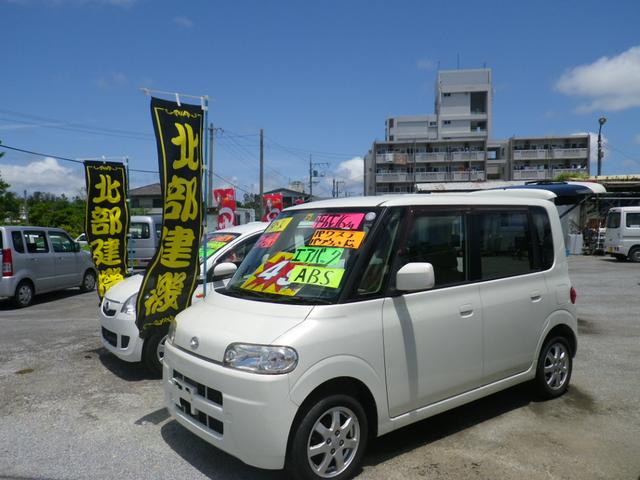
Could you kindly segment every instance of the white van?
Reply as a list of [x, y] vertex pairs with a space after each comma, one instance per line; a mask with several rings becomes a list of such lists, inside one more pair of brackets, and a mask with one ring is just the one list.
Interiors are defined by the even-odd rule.
[[634, 262], [640, 262], [640, 206], [634, 207], [623, 207], [611, 208], [607, 215], [604, 248], [606, 253], [621, 261], [628, 259]]
[[158, 247], [161, 238], [162, 220], [162, 215], [135, 215], [130, 218], [129, 228], [128, 251], [129, 261], [131, 265], [136, 268], [141, 267], [146, 267], [153, 257]]
[[226, 286], [181, 313], [169, 329], [163, 365], [164, 400], [172, 417], [194, 434], [250, 465], [267, 469], [287, 468], [295, 478], [349, 478], [358, 472], [367, 440], [525, 381], [533, 381], [543, 398], [562, 396], [568, 387], [577, 346], [576, 295], [570, 282], [560, 222], [555, 204], [533, 195], [498, 192], [494, 194], [438, 194], [349, 198], [316, 202], [287, 208], [267, 229]]
[[[150, 371], [159, 375], [161, 374], [163, 354], [167, 328], [159, 328], [145, 339], [140, 338], [136, 323], [136, 301], [144, 276], [138, 274], [126, 278], [107, 291], [100, 306], [99, 316], [102, 343], [105, 348], [122, 360], [129, 362], [143, 362]], [[228, 267], [229, 263], [238, 265], [250, 250], [268, 225], [264, 222], [254, 222], [247, 224], [207, 233], [207, 288], [211, 290], [218, 278], [214, 277], [213, 266], [224, 263]], [[194, 293], [192, 301], [198, 301], [203, 298], [201, 281]], [[204, 257], [204, 252], [201, 247], [200, 258]], [[226, 276], [218, 274], [220, 278]]]

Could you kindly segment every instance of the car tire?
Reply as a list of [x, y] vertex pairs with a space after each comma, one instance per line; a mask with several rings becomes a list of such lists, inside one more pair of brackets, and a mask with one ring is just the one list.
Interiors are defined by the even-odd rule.
[[565, 337], [561, 336], [556, 336], [547, 340], [542, 348], [538, 361], [535, 380], [535, 384], [537, 392], [543, 399], [549, 399], [556, 398], [564, 394], [568, 388], [572, 372], [572, 352], [569, 343]]
[[633, 262], [637, 263], [640, 262], [640, 247], [634, 247], [630, 250], [629, 255], [629, 259]]
[[17, 285], [15, 293], [13, 299], [13, 305], [18, 308], [22, 308], [30, 306], [33, 302], [34, 296], [34, 290], [33, 286], [30, 281], [24, 280]]
[[96, 277], [95, 273], [91, 270], [87, 270], [83, 276], [82, 283], [80, 286], [80, 291], [84, 293], [95, 290], [96, 284]]
[[358, 401], [349, 395], [335, 394], [321, 399], [308, 405], [299, 417], [299, 421], [295, 423], [285, 468], [294, 479], [317, 480], [330, 478], [334, 480], [345, 480], [352, 477], [359, 469], [366, 446], [368, 435], [368, 426], [366, 414]]
[[167, 336], [167, 329], [159, 329], [151, 333], [144, 341], [142, 355], [142, 361], [146, 368], [152, 373], [157, 376], [162, 376], [162, 359], [164, 356], [164, 347]]

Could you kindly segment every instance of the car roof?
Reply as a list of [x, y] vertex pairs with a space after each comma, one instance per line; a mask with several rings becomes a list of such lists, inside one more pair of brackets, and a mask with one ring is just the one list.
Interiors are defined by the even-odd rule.
[[538, 193], [529, 194], [525, 191], [520, 191], [517, 195], [512, 192], [506, 193], [502, 190], [497, 190], [493, 193], [484, 190], [481, 195], [474, 192], [466, 193], [447, 193], [413, 194], [370, 196], [353, 197], [325, 200], [307, 203], [287, 208], [286, 211], [304, 210], [311, 208], [320, 208], [391, 207], [421, 205], [498, 205], [502, 204], [517, 205], [540, 205], [546, 207], [553, 204], [546, 199], [542, 199]]
[[234, 226], [225, 229], [217, 230], [209, 230], [208, 234], [221, 233], [229, 233], [238, 234], [242, 235], [255, 233], [264, 231], [270, 223], [268, 222], [250, 222], [250, 223]]

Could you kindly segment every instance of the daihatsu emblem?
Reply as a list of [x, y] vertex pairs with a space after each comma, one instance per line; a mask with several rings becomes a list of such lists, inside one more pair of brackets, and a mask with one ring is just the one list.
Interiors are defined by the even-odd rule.
[[195, 337], [195, 336], [191, 338], [190, 343], [190, 347], [195, 350], [196, 349], [197, 349], [199, 345], [199, 341], [197, 337]]

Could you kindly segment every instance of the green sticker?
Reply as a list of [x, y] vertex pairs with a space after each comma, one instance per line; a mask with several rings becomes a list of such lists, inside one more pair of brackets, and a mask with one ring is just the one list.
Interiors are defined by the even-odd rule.
[[336, 268], [329, 268], [307, 265], [296, 265], [289, 274], [289, 282], [295, 284], [315, 285], [330, 288], [338, 288], [345, 271], [344, 269]]
[[328, 266], [336, 265], [340, 263], [344, 249], [332, 247], [315, 247], [312, 246], [308, 247], [303, 247], [296, 249], [292, 262], [296, 263], [313, 264]]
[[[227, 244], [227, 242], [214, 241], [212, 242], [207, 242], [207, 257], [209, 257], [218, 250]], [[204, 247], [200, 247], [199, 255], [201, 258], [204, 257]]]

